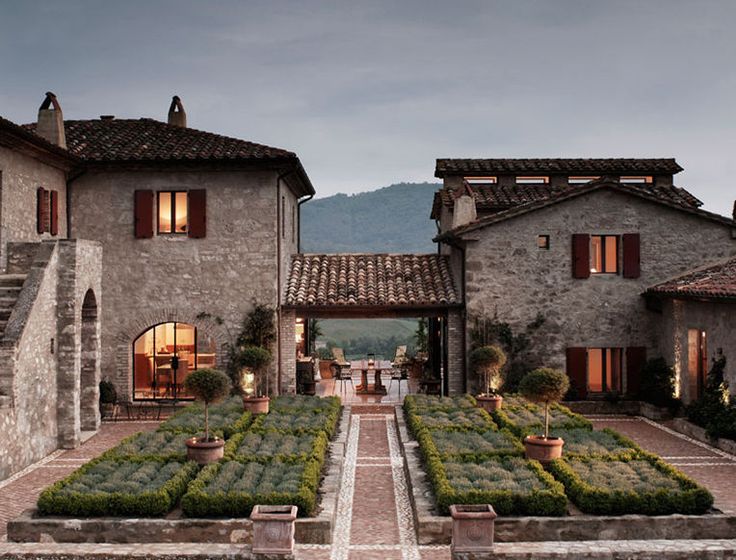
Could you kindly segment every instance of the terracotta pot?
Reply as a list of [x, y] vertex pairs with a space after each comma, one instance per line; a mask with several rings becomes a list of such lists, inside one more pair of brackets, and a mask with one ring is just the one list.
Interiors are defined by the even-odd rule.
[[185, 441], [187, 448], [187, 459], [196, 462], [200, 465], [205, 465], [216, 462], [224, 456], [224, 440], [218, 438], [213, 441], [201, 441], [200, 438], [194, 437]]
[[255, 505], [250, 516], [253, 526], [252, 554], [292, 555], [294, 546], [295, 522], [297, 515], [297, 506], [291, 505]]
[[494, 540], [494, 526], [497, 515], [490, 504], [475, 504], [473, 505], [450, 505], [450, 511], [452, 519], [452, 532], [451, 549], [452, 553], [461, 552], [482, 554], [491, 552]]
[[527, 458], [536, 460], [542, 463], [548, 463], [562, 456], [562, 449], [565, 441], [561, 438], [555, 437], [544, 438], [543, 436], [535, 436], [531, 435], [524, 438], [525, 453]]
[[332, 379], [333, 375], [331, 367], [333, 360], [319, 360], [319, 374], [322, 379]]
[[475, 397], [478, 407], [484, 410], [489, 413], [502, 408], [503, 397], [499, 395], [482, 395]]
[[251, 412], [251, 414], [268, 414], [269, 410], [270, 397], [243, 397], [244, 410]]

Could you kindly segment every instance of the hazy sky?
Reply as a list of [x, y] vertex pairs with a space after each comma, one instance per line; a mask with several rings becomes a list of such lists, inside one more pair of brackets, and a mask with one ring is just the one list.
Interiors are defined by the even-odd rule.
[[432, 180], [436, 157], [676, 157], [685, 170], [676, 180], [706, 202], [706, 208], [729, 216], [736, 193], [736, 0], [692, 0], [384, 1], [284, 2], [274, 1], [59, 1], [0, 0], [0, 114], [17, 122], [32, 122], [46, 90], [57, 93], [67, 118], [95, 118], [101, 114], [165, 119], [172, 94], [182, 96], [191, 126], [297, 151], [320, 196], [369, 190], [396, 182]]

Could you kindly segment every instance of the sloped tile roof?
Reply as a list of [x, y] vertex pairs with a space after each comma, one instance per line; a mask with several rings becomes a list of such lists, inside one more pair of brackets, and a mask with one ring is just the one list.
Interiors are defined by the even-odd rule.
[[435, 177], [442, 177], [456, 175], [517, 174], [543, 174], [612, 175], [621, 174], [625, 175], [636, 174], [676, 174], [684, 169], [672, 158], [506, 158], [484, 159], [462, 159], [447, 158], [436, 160]]
[[[550, 199], [566, 191], [578, 189], [585, 185], [570, 185], [566, 187], [553, 187], [548, 184], [516, 184], [512, 185], [485, 184], [471, 186], [477, 209], [479, 213], [485, 213], [501, 211], [532, 202]], [[630, 184], [632, 188], [645, 190], [656, 197], [668, 202], [691, 208], [697, 208], [701, 206], [702, 202], [686, 190], [675, 186], [657, 186], [649, 184]], [[441, 206], [452, 208], [457, 197], [455, 189], [443, 188], [435, 193], [431, 215], [432, 219], [439, 219]]]
[[661, 283], [648, 289], [647, 293], [665, 296], [676, 297], [680, 296], [713, 299], [726, 299], [736, 301], [736, 256], [727, 261], [692, 271], [673, 279]]
[[299, 254], [293, 255], [286, 293], [286, 305], [296, 307], [380, 307], [433, 306], [452, 305], [460, 303], [453, 281], [447, 257], [434, 254]]
[[18, 125], [0, 116], [0, 144], [15, 148], [22, 148], [18, 141], [34, 146], [40, 153], [44, 153], [52, 157], [54, 161], [64, 161], [70, 164], [80, 164], [79, 160], [65, 149], [49, 142], [43, 138], [31, 132], [25, 127]]
[[[64, 121], [68, 151], [84, 160], [96, 162], [187, 160], [283, 159], [296, 159], [296, 153], [285, 150], [199, 130], [175, 126], [153, 119], [143, 118], [139, 119], [128, 119], [68, 120]], [[23, 125], [29, 130], [35, 131], [36, 124]]]

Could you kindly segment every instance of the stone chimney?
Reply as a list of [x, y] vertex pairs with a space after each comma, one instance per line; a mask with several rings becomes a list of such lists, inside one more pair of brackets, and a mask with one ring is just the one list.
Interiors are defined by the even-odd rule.
[[168, 114], [168, 124], [185, 128], [187, 127], [187, 122], [186, 113], [179, 97], [178, 96], [174, 96], [171, 103]]
[[63, 148], [67, 147], [66, 142], [63, 115], [60, 105], [55, 95], [51, 92], [46, 92], [46, 96], [42, 104], [39, 109], [36, 133], [51, 143]]
[[472, 190], [469, 185], [465, 184], [464, 188], [459, 191], [459, 195], [455, 200], [452, 221], [452, 228], [454, 229], [474, 222], [477, 218], [476, 206]]

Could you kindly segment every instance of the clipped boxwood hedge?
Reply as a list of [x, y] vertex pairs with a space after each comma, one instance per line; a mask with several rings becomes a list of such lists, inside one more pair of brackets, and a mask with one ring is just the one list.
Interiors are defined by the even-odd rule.
[[474, 408], [476, 405], [476, 400], [469, 394], [439, 397], [439, 396], [419, 394], [414, 394], [405, 396], [405, 405], [409, 400], [409, 405], [414, 407], [417, 410], [442, 410], [449, 411], [467, 408]]
[[139, 432], [122, 440], [117, 446], [105, 452], [103, 456], [109, 458], [126, 458], [131, 457], [139, 459], [146, 459], [172, 461], [186, 461], [187, 449], [185, 443], [193, 434], [171, 431], [154, 431], [152, 432]]
[[482, 432], [470, 431], [450, 431], [438, 429], [421, 431], [417, 438], [421, 445], [436, 451], [442, 459], [449, 459], [476, 462], [492, 457], [501, 456], [521, 456], [525, 453], [523, 446], [518, 438], [508, 430], [487, 430]]
[[[251, 421], [251, 413], [243, 411], [242, 399], [238, 397], [232, 397], [222, 402], [209, 406], [209, 423], [211, 431], [221, 437], [228, 438], [236, 433], [243, 432], [247, 429]], [[202, 431], [204, 426], [204, 407], [199, 403], [194, 403], [177, 412], [159, 426], [158, 431], [170, 431], [191, 434], [195, 434]]]
[[330, 438], [335, 434], [340, 415], [340, 407], [326, 410], [298, 410], [294, 411], [286, 410], [280, 411], [276, 410], [264, 415], [259, 415], [253, 423], [249, 431], [254, 432], [262, 432], [273, 431], [288, 434], [313, 434], [324, 433]]
[[274, 461], [268, 463], [228, 461], [207, 465], [190, 485], [181, 502], [184, 513], [190, 517], [248, 517], [256, 504], [267, 505], [297, 505], [299, 516], [308, 516], [313, 514], [316, 506], [321, 464], [316, 459], [301, 463], [289, 463]]
[[571, 429], [556, 429], [554, 436], [561, 437], [564, 441], [563, 453], [565, 457], [589, 457], [613, 459], [628, 459], [640, 457], [643, 451], [635, 442], [608, 428], [600, 430], [591, 430], [584, 428], [575, 428]]
[[416, 437], [424, 429], [479, 431], [495, 430], [496, 426], [488, 413], [482, 409], [469, 407], [445, 408], [422, 408], [417, 405], [415, 399], [407, 397], [404, 403], [404, 410], [406, 414], [407, 425], [411, 433]]
[[193, 479], [198, 469], [196, 463], [132, 458], [112, 459], [101, 457], [86, 464], [66, 478], [45, 489], [39, 497], [38, 506], [40, 515], [56, 515], [85, 517], [102, 516], [116, 516], [147, 517], [162, 516], [171, 510], [185, 492], [189, 481]]
[[[493, 420], [502, 428], [507, 428], [521, 437], [543, 431], [544, 424], [544, 409], [540, 406], [528, 402], [516, 397], [504, 397], [503, 407], [493, 412]], [[571, 411], [567, 408], [558, 404], [554, 404], [549, 407], [550, 415], [550, 429], [551, 435], [557, 435], [556, 431], [562, 429], [593, 429], [592, 423], [584, 417]]]
[[310, 459], [316, 459], [321, 462], [325, 456], [328, 444], [328, 440], [325, 433], [299, 435], [295, 434], [287, 434], [274, 431], [262, 432], [248, 432], [234, 435], [225, 445], [225, 458], [245, 462], [269, 462], [273, 460], [284, 462], [305, 462]]
[[643, 452], [636, 457], [613, 460], [602, 458], [563, 458], [550, 463], [549, 468], [553, 475], [563, 483], [569, 497], [585, 513], [607, 515], [642, 514], [646, 515], [689, 514], [702, 514], [707, 512], [713, 504], [713, 497], [709, 491], [655, 455]]
[[320, 397], [305, 395], [300, 395], [284, 395], [274, 398], [271, 402], [270, 410], [281, 413], [286, 412], [302, 411], [321, 412], [326, 412], [336, 409], [340, 409], [341, 403], [339, 397], [334, 396], [326, 397]]

